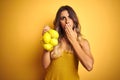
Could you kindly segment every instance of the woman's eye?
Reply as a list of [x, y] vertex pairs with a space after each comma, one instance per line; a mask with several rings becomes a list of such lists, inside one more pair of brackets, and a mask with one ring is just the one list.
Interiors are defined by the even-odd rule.
[[62, 20], [63, 20], [66, 18], [64, 17], [59, 18]]

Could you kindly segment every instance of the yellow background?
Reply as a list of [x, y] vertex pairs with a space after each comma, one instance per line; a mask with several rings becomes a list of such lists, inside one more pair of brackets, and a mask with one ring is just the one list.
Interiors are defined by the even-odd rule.
[[80, 64], [79, 69], [79, 73], [81, 80], [120, 80], [120, 64], [119, 60], [120, 56], [120, 36], [119, 38], [120, 32], [119, 34], [120, 26], [120, 1], [118, 0], [15, 0], [1, 0], [1, 4], [0, 11], [1, 18], [0, 23], [1, 21], [0, 32], [0, 80], [42, 80], [44, 72], [41, 63], [41, 57], [43, 49], [40, 41], [41, 39], [41, 33], [44, 26], [47, 25], [53, 26], [52, 23], [55, 17], [55, 15], [59, 7], [66, 4], [72, 6], [73, 8], [76, 12], [79, 18], [80, 23], [82, 27], [82, 34], [83, 34], [85, 38], [87, 38], [90, 43], [92, 53], [95, 61], [93, 70], [91, 72], [87, 72]]

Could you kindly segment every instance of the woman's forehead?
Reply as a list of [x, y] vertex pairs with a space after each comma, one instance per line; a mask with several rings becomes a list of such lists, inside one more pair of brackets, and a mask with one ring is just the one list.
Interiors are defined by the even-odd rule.
[[61, 16], [69, 16], [69, 14], [67, 10], [65, 10], [61, 12]]

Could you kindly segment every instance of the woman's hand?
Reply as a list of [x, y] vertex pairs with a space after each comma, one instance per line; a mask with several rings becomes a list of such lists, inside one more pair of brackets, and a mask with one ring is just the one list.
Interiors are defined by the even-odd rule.
[[42, 35], [49, 30], [50, 30], [50, 27], [48, 26], [46, 26], [43, 28]]
[[65, 29], [65, 31], [66, 35], [68, 39], [72, 44], [72, 42], [77, 40], [77, 34], [74, 28], [74, 31], [73, 28], [70, 24], [66, 24]]

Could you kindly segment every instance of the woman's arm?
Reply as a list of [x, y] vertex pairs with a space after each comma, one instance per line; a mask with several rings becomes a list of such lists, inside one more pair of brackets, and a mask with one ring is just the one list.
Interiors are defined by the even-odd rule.
[[45, 69], [49, 67], [47, 66], [49, 66], [51, 62], [50, 53], [49, 51], [44, 51], [42, 60], [43, 66]]
[[[42, 63], [44, 68], [46, 69], [49, 65], [51, 61], [50, 56], [50, 51], [48, 51], [44, 50], [42, 58]], [[50, 30], [50, 27], [49, 26], [45, 26], [42, 32], [42, 35], [49, 30]]]
[[91, 53], [89, 43], [87, 40], [83, 39], [81, 39], [79, 43], [77, 40], [77, 35], [75, 30], [73, 30], [71, 26], [66, 25], [65, 29], [66, 35], [69, 41], [72, 45], [75, 51], [76, 55], [80, 61], [83, 66], [89, 71], [91, 71], [93, 67], [94, 60]]
[[90, 47], [88, 41], [84, 39], [82, 39], [79, 45], [79, 42], [77, 40], [72, 42], [71, 43], [75, 51], [78, 58], [83, 66], [89, 71], [91, 71], [93, 67], [94, 60], [90, 50]]

